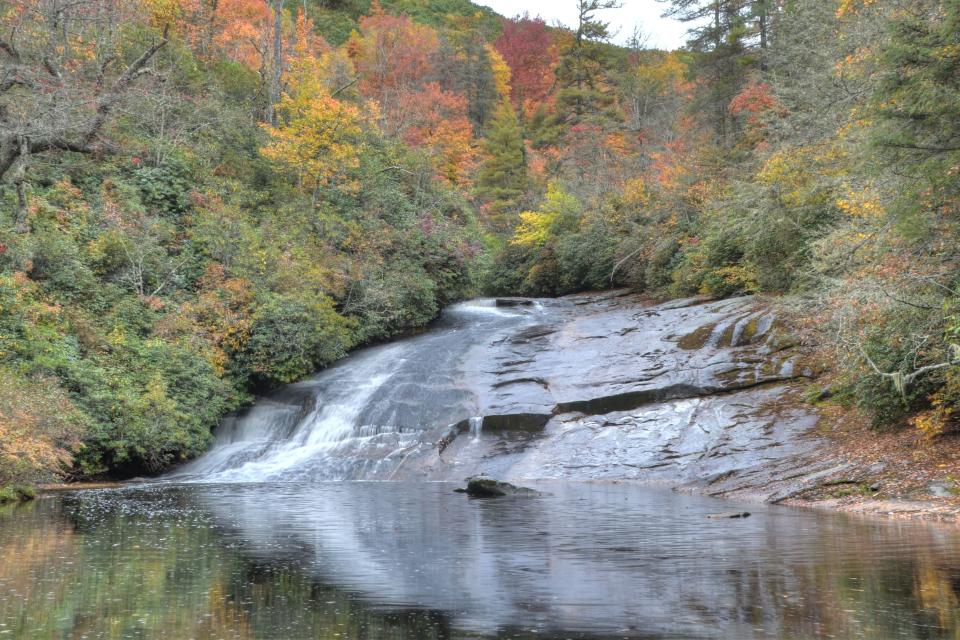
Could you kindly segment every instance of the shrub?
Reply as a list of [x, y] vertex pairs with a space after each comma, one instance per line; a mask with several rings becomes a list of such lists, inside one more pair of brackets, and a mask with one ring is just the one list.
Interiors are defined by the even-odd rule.
[[331, 299], [323, 295], [296, 297], [289, 295], [267, 294], [253, 316], [250, 338], [240, 358], [258, 380], [271, 384], [292, 382], [343, 357], [351, 345], [350, 334], [351, 322], [338, 314]]

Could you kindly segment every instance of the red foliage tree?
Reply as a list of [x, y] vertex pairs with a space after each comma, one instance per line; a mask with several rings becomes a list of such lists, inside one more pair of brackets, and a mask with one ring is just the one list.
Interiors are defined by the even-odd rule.
[[516, 108], [524, 113], [532, 110], [547, 99], [554, 80], [553, 70], [558, 58], [554, 40], [544, 20], [540, 17], [532, 18], [526, 15], [505, 21], [502, 34], [495, 43], [495, 47], [510, 67], [512, 72], [512, 83], [511, 98]]

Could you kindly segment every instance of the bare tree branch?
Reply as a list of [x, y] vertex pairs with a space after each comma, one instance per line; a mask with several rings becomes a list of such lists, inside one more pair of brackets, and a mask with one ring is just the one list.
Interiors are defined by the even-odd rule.
[[139, 76], [143, 74], [145, 65], [151, 60], [156, 53], [168, 43], [169, 25], [165, 25], [161, 39], [148, 49], [127, 68], [116, 81], [109, 92], [98, 100], [96, 115], [83, 138], [85, 146], [90, 144], [101, 130], [112, 110], [120, 100], [124, 92]]
[[614, 276], [621, 266], [631, 259], [638, 255], [642, 251], [644, 247], [642, 246], [629, 254], [617, 262], [612, 269], [609, 278], [610, 283], [612, 284], [614, 280]]
[[882, 371], [872, 359], [861, 344], [859, 347], [860, 352], [872, 370], [878, 375], [887, 379], [891, 380], [896, 390], [906, 399], [906, 391], [913, 382], [922, 376], [932, 372], [954, 366], [960, 365], [960, 346], [953, 344], [950, 345], [953, 357], [950, 361], [931, 365], [924, 366], [908, 374], [901, 372], [897, 372], [891, 373]]
[[[12, 131], [0, 137], [0, 178], [4, 178], [20, 159], [30, 155], [55, 150], [88, 153], [93, 150], [92, 144], [108, 120], [110, 115], [133, 83], [142, 76], [154, 72], [145, 65], [168, 43], [169, 26], [165, 26], [160, 39], [146, 50], [124, 70], [108, 89], [103, 90], [103, 77], [113, 58], [108, 58], [101, 63], [98, 69], [97, 87], [100, 92], [95, 101], [96, 107], [93, 118], [83, 127], [76, 127], [82, 132], [79, 136], [69, 135], [60, 130], [51, 131], [40, 136], [25, 137], [22, 132]], [[0, 81], [0, 94], [17, 84], [29, 87], [34, 86], [14, 72]], [[53, 63], [48, 53], [42, 57], [41, 64], [50, 75], [62, 80], [59, 70]], [[8, 42], [0, 40], [0, 49], [15, 59], [19, 59], [20, 53]], [[59, 15], [63, 10], [62, 6], [53, 19], [54, 27], [59, 21]]]
[[179, 271], [179, 270], [189, 262], [190, 257], [187, 256], [170, 270], [162, 282], [151, 292], [149, 297], [153, 297], [157, 295], [168, 285], [170, 281]]
[[890, 293], [884, 288], [881, 287], [880, 290], [883, 295], [889, 299], [901, 304], [913, 307], [918, 309], [930, 311], [938, 311], [940, 308], [921, 304], [899, 298]]
[[14, 71], [7, 74], [7, 76], [0, 80], [0, 93], [3, 93], [9, 90], [15, 86], [20, 86], [30, 88], [34, 87], [33, 83], [21, 77]]
[[97, 84], [98, 88], [102, 88], [104, 81], [106, 71], [110, 64], [116, 59], [116, 55], [110, 55], [102, 61], [98, 68], [97, 80]]
[[354, 85], [360, 80], [359, 75], [349, 82], [331, 93], [331, 97], [337, 97], [341, 93]]

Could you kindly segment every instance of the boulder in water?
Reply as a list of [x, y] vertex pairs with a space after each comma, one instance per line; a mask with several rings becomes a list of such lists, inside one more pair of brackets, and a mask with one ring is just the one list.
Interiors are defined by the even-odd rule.
[[498, 307], [509, 307], [532, 306], [534, 305], [534, 300], [527, 298], [521, 298], [514, 297], [510, 298], [497, 298], [494, 304]]
[[507, 496], [536, 496], [540, 493], [530, 488], [520, 487], [485, 476], [475, 476], [467, 479], [467, 488], [461, 491], [471, 497], [482, 498], [489, 498]]

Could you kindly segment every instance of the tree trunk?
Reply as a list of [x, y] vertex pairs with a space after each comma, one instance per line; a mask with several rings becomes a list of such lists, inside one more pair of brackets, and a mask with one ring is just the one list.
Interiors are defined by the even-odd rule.
[[758, 14], [760, 45], [761, 49], [766, 49], [768, 45], [768, 27], [767, 23], [768, 15], [767, 3], [766, 0], [760, 0], [759, 5], [759, 16]]
[[266, 119], [270, 125], [276, 125], [276, 105], [279, 101], [283, 63], [282, 38], [282, 11], [285, 0], [272, 0], [274, 16], [273, 50], [271, 76], [269, 86]]
[[15, 232], [20, 233], [25, 233], [28, 229], [27, 221], [28, 207], [25, 182], [26, 174], [26, 168], [29, 158], [30, 143], [25, 137], [19, 136], [17, 143], [20, 150], [18, 162], [13, 174], [12, 181], [16, 191], [17, 199], [17, 206], [15, 214]]
[[715, 0], [714, 5], [714, 37], [715, 51], [719, 52], [722, 42], [721, 15], [720, 0]]
[[28, 205], [26, 196], [25, 183], [23, 179], [19, 179], [15, 183], [17, 198], [17, 207], [15, 215], [15, 232], [20, 233], [25, 233], [28, 229], [27, 225]]

